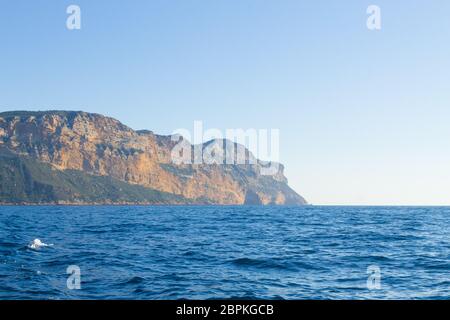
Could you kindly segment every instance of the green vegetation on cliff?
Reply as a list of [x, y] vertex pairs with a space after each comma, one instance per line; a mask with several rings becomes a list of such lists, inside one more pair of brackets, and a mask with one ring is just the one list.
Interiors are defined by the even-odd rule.
[[55, 170], [49, 164], [41, 163], [29, 158], [16, 155], [4, 149], [0, 149], [0, 203], [36, 203], [66, 203], [81, 204], [85, 203], [112, 204], [126, 203], [145, 204], [178, 204], [191, 202], [181, 196], [171, 194], [120, 181], [107, 176], [97, 176], [86, 174], [81, 171], [73, 170]]

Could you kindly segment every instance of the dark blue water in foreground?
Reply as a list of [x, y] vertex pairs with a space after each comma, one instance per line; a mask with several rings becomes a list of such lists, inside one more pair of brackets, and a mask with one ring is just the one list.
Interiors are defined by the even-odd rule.
[[[433, 298], [448, 299], [450, 295], [450, 208], [363, 207], [63, 207], [0, 207], [0, 299], [192, 299], [229, 298], [308, 299], [354, 299]], [[81, 290], [68, 290], [66, 269], [70, 265], [78, 265], [81, 271]], [[367, 286], [367, 269], [371, 264], [381, 269], [380, 289], [369, 290]], [[28, 243], [37, 238], [51, 246], [34, 249], [28, 248]]]

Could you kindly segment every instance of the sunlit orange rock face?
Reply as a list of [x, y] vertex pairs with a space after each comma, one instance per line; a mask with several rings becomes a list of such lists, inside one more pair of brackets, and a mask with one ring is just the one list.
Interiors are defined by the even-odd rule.
[[[64, 111], [50, 111], [46, 112], [10, 112], [0, 113], [0, 148], [42, 163], [50, 164], [55, 170], [77, 170], [94, 176], [107, 176], [127, 183], [182, 196], [190, 203], [199, 203], [235, 205], [248, 204], [286, 204], [299, 205], [306, 204], [304, 199], [288, 187], [281, 164], [276, 175], [265, 176], [260, 173], [260, 163], [254, 164], [175, 164], [172, 160], [172, 150], [178, 142], [167, 136], [157, 135], [150, 131], [135, 131], [112, 118], [92, 113]], [[223, 140], [213, 142], [223, 148]]]

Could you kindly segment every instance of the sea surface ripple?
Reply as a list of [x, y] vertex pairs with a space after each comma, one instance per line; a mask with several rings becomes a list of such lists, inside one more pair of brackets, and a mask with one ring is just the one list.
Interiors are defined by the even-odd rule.
[[[210, 206], [25, 206], [0, 206], [0, 299], [294, 299], [450, 299], [450, 207], [341, 207], [319, 206], [296, 207]], [[67, 268], [73, 264], [80, 268], [81, 289], [72, 291], [67, 284]], [[376, 289], [367, 287], [369, 265], [380, 269], [380, 288]], [[33, 248], [28, 245], [36, 239], [52, 245]]]

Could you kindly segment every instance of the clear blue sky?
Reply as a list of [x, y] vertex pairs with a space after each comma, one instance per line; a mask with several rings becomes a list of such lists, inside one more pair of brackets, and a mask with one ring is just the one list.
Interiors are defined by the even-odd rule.
[[[450, 1], [440, 1], [307, 1], [219, 0], [47, 1], [9, 0], [0, 3], [0, 111], [23, 109], [31, 110], [68, 109], [96, 112], [114, 117], [135, 129], [149, 129], [166, 135], [178, 128], [192, 128], [194, 120], [202, 120], [206, 128], [280, 128], [281, 146], [280, 160], [285, 164], [290, 185], [314, 204], [450, 204]], [[366, 8], [371, 4], [380, 5], [382, 12], [382, 31], [369, 31], [366, 27]], [[66, 30], [66, 6], [78, 4], [82, 11], [82, 29], [77, 31]]]

